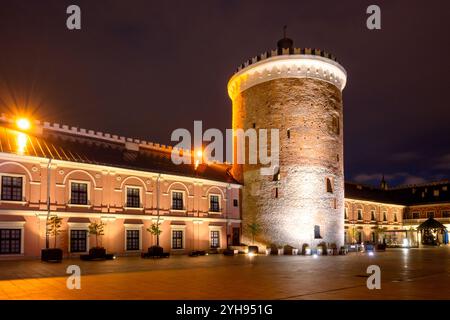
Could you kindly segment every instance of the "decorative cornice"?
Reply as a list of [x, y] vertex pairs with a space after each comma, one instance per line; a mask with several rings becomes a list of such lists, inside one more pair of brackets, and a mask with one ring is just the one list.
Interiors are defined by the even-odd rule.
[[286, 78], [311, 78], [325, 81], [332, 84], [342, 91], [346, 84], [347, 75], [345, 69], [338, 63], [330, 58], [309, 54], [287, 54], [274, 56], [268, 58], [252, 59], [253, 63], [248, 62], [244, 64], [244, 67], [233, 76], [228, 83], [228, 94], [232, 100], [239, 94], [249, 88], [258, 84], [275, 79]]

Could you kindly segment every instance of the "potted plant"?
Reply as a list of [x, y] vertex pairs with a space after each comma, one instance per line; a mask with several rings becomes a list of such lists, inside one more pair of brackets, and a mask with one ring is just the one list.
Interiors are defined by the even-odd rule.
[[339, 252], [340, 255], [346, 255], [348, 252], [348, 250], [346, 246], [341, 246]]
[[302, 246], [302, 255], [311, 255], [311, 249], [309, 245], [310, 244], [304, 243]]
[[56, 247], [57, 245], [57, 236], [61, 233], [61, 229], [62, 219], [55, 215], [50, 217], [47, 221], [47, 236], [54, 236], [54, 248], [50, 248], [42, 249], [41, 254], [41, 260], [49, 262], [62, 262], [63, 253], [62, 249]]
[[156, 237], [156, 245], [154, 245], [148, 248], [148, 252], [141, 255], [144, 258], [150, 257], [154, 258], [161, 257], [168, 257], [170, 253], [164, 253], [164, 249], [159, 244], [159, 238], [162, 232], [161, 225], [159, 221], [159, 216], [158, 219], [156, 223], [152, 223], [150, 227], [146, 229], [151, 235]]
[[321, 244], [320, 242], [317, 248], [317, 254], [320, 255], [327, 255], [327, 244], [325, 242], [321, 242]]
[[248, 247], [248, 252], [251, 253], [258, 253], [258, 246], [255, 246], [254, 243], [255, 237], [260, 231], [260, 226], [258, 223], [254, 222], [249, 224], [248, 223], [247, 227], [252, 237], [252, 245]]
[[338, 255], [338, 252], [336, 243], [331, 243], [330, 248], [327, 250], [329, 250], [329, 254], [334, 255]]
[[90, 236], [91, 235], [95, 235], [96, 245], [95, 247], [90, 249], [89, 251], [89, 255], [92, 259], [96, 259], [98, 258], [100, 259], [105, 258], [106, 254], [106, 249], [102, 247], [99, 246], [99, 237], [103, 236], [104, 234], [104, 228], [105, 224], [104, 223], [100, 221], [101, 222], [92, 222], [88, 227]]

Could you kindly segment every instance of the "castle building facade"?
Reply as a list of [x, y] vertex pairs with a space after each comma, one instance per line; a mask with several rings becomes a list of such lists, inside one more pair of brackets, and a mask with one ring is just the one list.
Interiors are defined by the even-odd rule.
[[[450, 228], [450, 182], [444, 181], [422, 185], [388, 188], [385, 182], [378, 188], [343, 181], [343, 112], [342, 91], [346, 83], [346, 73], [333, 56], [320, 50], [294, 48], [291, 40], [286, 38], [279, 41], [277, 49], [253, 58], [242, 65], [229, 81], [228, 92], [232, 102], [232, 129], [280, 129], [279, 162], [272, 175], [261, 175], [259, 164], [174, 164], [171, 159], [172, 147], [91, 130], [35, 120], [27, 130], [18, 129], [14, 118], [2, 114], [0, 123], [0, 259], [10, 259], [38, 257], [47, 244], [46, 225], [49, 216], [62, 217], [61, 234], [51, 244], [62, 249], [66, 256], [76, 256], [98, 245], [118, 255], [136, 255], [155, 244], [158, 239], [147, 230], [154, 224], [160, 224], [159, 245], [173, 254], [202, 250], [219, 251], [228, 247], [251, 243], [255, 237], [258, 246], [289, 245], [299, 248], [304, 245], [315, 246], [322, 242], [335, 245], [383, 242], [392, 246], [414, 246], [420, 243], [420, 236], [416, 230], [419, 224], [432, 217]], [[99, 242], [89, 231], [89, 225], [94, 222], [105, 222], [104, 234]], [[262, 231], [254, 237], [247, 226], [258, 224]], [[448, 243], [448, 233], [438, 235], [440, 243]]]

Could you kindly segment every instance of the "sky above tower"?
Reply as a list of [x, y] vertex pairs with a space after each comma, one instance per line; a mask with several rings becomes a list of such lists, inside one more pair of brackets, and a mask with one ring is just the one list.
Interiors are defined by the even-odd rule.
[[75, 1], [81, 8], [82, 30], [71, 31], [66, 28], [66, 9], [73, 1], [43, 1], [3, 0], [0, 5], [0, 111], [12, 113], [25, 110], [40, 119], [169, 144], [171, 132], [177, 128], [193, 129], [193, 120], [202, 120], [204, 128], [218, 128], [224, 130], [231, 127], [231, 105], [225, 86], [238, 65], [247, 59], [267, 50], [276, 48], [276, 42], [283, 36], [283, 26], [288, 25], [287, 36], [294, 40], [294, 46], [320, 48], [333, 53], [348, 72], [348, 81], [344, 93], [344, 140], [346, 180], [378, 184], [382, 174], [391, 185], [443, 179], [450, 177], [450, 110], [447, 100], [450, 65], [447, 55], [450, 50], [447, 16], [450, 6], [449, 1], [376, 1], [381, 8], [382, 30], [366, 29], [366, 8], [373, 3], [366, 1], [280, 1], [268, 3], [254, 0], [242, 1]]

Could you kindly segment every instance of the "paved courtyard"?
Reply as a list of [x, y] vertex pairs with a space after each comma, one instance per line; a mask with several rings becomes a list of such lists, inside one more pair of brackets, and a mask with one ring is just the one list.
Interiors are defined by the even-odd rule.
[[[0, 261], [0, 299], [450, 299], [450, 247], [421, 249], [394, 249], [383, 252], [378, 252], [371, 256], [365, 253], [353, 253], [346, 256], [259, 256], [253, 257], [243, 256], [227, 257], [220, 255], [213, 255], [194, 258], [183, 256], [174, 256], [168, 259], [148, 260], [137, 257], [120, 257], [115, 261], [87, 262], [77, 259], [65, 260], [60, 264], [50, 264], [37, 261]], [[80, 290], [69, 290], [66, 286], [66, 267], [72, 264], [79, 265], [82, 273]], [[369, 265], [378, 265], [381, 269], [381, 290], [368, 290], [366, 286], [367, 275], [366, 270]]]

